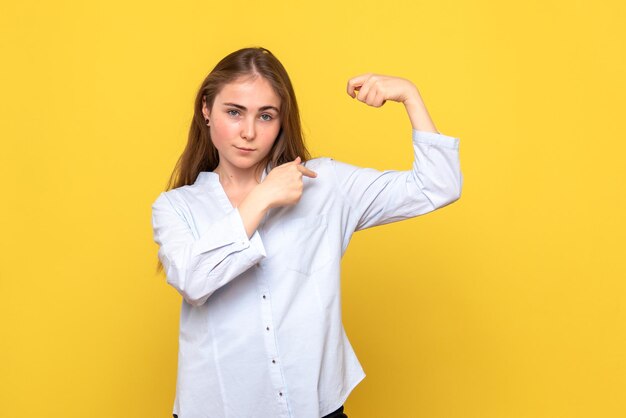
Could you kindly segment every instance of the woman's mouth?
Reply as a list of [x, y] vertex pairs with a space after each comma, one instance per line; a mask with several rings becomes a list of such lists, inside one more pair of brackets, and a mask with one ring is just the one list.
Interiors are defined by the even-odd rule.
[[237, 148], [239, 150], [243, 152], [251, 152], [255, 150], [251, 148], [241, 147], [235, 146], [235, 148]]

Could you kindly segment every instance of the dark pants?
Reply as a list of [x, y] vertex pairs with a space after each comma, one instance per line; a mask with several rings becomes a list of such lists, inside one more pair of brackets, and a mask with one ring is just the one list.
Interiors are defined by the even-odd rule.
[[339, 409], [321, 418], [348, 418], [348, 417], [344, 412], [344, 408], [342, 405]]
[[[344, 411], [344, 407], [342, 405], [339, 409], [321, 418], [348, 418], [348, 416], [342, 411]], [[173, 414], [173, 416], [174, 418], [178, 418], [179, 417], [175, 414]]]

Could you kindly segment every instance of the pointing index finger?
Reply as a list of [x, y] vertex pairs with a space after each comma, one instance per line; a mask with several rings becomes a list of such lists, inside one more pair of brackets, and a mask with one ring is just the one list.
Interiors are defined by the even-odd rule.
[[298, 170], [305, 176], [308, 177], [313, 178], [317, 177], [317, 173], [311, 170], [303, 165], [299, 164], [300, 165], [297, 165]]

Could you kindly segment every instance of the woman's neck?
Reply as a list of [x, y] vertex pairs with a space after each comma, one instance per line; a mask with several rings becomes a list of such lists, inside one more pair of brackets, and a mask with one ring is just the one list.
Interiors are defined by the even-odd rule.
[[220, 183], [224, 186], [237, 189], [246, 189], [254, 186], [260, 183], [262, 173], [262, 169], [260, 166], [244, 170], [240, 170], [226, 167], [219, 164], [213, 171], [219, 175]]

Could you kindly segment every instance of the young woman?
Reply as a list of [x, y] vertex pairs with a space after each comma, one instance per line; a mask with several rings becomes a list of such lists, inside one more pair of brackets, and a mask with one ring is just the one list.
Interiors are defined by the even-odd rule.
[[[251, 418], [293, 417], [298, 418], [344, 417], [343, 404], [352, 390], [365, 376], [342, 327], [340, 297], [340, 260], [354, 231], [422, 215], [459, 199], [462, 185], [457, 139], [437, 133], [416, 87], [406, 79], [373, 74], [358, 75], [347, 82], [347, 94], [368, 105], [380, 108], [388, 100], [404, 103], [412, 125], [414, 164], [410, 171], [383, 171], [361, 168], [327, 158], [310, 159], [303, 140], [297, 103], [287, 72], [271, 52], [263, 48], [245, 48], [224, 57], [204, 80], [197, 95], [187, 146], [179, 159], [168, 186], [152, 205], [152, 223], [160, 261], [169, 282], [183, 297], [180, 325], [177, 387], [173, 413], [180, 418], [220, 417]], [[392, 146], [388, 138], [379, 138], [377, 143]]]

